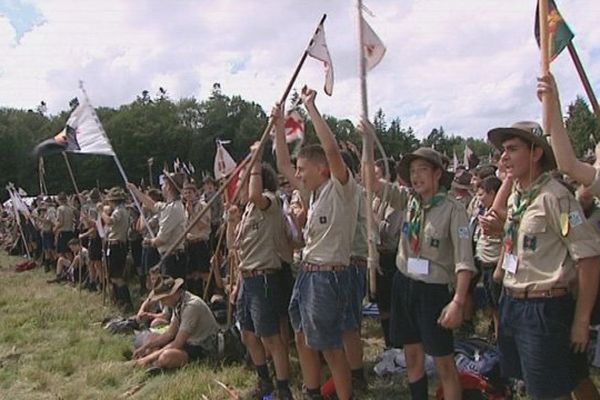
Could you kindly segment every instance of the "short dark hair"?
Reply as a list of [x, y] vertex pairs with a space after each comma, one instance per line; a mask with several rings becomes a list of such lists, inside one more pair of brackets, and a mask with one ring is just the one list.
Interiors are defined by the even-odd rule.
[[152, 188], [148, 190], [147, 195], [154, 201], [161, 201], [162, 199], [162, 194], [159, 190], [155, 188]]
[[348, 169], [349, 169], [353, 176], [355, 176], [356, 175], [358, 171], [357, 164], [361, 164], [353, 157], [353, 153], [351, 153], [347, 151], [341, 151], [341, 155]]
[[74, 239], [70, 239], [68, 243], [68, 246], [80, 245], [80, 240], [77, 238], [72, 238]]
[[483, 189], [486, 193], [490, 193], [493, 192], [497, 193], [502, 183], [500, 179], [495, 176], [489, 176], [485, 178], [480, 182], [479, 181], [478, 188], [479, 188]]
[[261, 170], [261, 174], [263, 189], [271, 192], [275, 192], [278, 188], [278, 178], [276, 173], [270, 164], [263, 162]]
[[320, 163], [327, 165], [328, 164], [324, 149], [320, 145], [312, 144], [314, 145], [309, 145], [302, 147], [299, 153], [297, 158], [303, 158], [311, 162]]
[[[395, 182], [397, 177], [396, 166], [396, 164], [394, 160], [388, 158], [389, 171], [390, 175], [390, 180], [391, 182]], [[385, 172], [385, 164], [384, 159], [379, 159], [375, 162], [375, 166], [379, 168]]]

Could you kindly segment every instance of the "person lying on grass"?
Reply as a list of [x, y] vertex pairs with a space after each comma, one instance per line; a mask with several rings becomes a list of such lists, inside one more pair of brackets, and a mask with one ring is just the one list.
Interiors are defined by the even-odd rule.
[[183, 289], [182, 286], [184, 282], [181, 278], [174, 279], [167, 276], [162, 276], [157, 281], [150, 295], [150, 301], [156, 302], [160, 301], [162, 305], [170, 307], [173, 311], [169, 327], [166, 332], [149, 340], [145, 344], [135, 351], [133, 364], [137, 366], [152, 366], [148, 372], [153, 372], [181, 367], [189, 362], [214, 356], [218, 353], [217, 343], [218, 325], [208, 305], [200, 298]]

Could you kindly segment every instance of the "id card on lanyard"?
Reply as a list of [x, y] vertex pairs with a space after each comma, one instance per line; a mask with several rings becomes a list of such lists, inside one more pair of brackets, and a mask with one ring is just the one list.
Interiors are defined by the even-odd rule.
[[407, 268], [408, 273], [419, 275], [429, 275], [429, 260], [420, 258], [409, 257], [408, 261]]

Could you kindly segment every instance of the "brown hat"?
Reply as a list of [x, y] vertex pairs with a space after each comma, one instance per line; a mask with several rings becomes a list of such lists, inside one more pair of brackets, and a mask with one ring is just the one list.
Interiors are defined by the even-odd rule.
[[123, 201], [127, 198], [126, 197], [125, 193], [122, 188], [118, 187], [112, 187], [108, 192], [106, 196], [106, 200], [111, 201]]
[[183, 187], [185, 179], [185, 175], [182, 173], [170, 173], [166, 172], [165, 171], [164, 176], [166, 180], [170, 181], [170, 183], [174, 185], [177, 191], [181, 191]]
[[426, 147], [421, 147], [415, 151], [404, 156], [401, 160], [398, 167], [398, 173], [403, 180], [410, 186], [410, 164], [417, 159], [422, 159], [430, 163], [436, 167], [442, 169], [442, 175], [440, 181], [440, 185], [448, 189], [450, 188], [453, 178], [453, 174], [446, 170], [443, 165], [442, 156], [436, 150]]
[[168, 276], [162, 276], [158, 278], [149, 296], [151, 302], [155, 302], [172, 295], [176, 293], [179, 288], [184, 284], [184, 280], [180, 278], [174, 279]]
[[457, 189], [470, 190], [471, 188], [471, 181], [472, 177], [471, 173], [464, 171], [463, 172], [454, 176], [454, 179], [452, 183], [452, 187]]
[[492, 129], [488, 133], [488, 139], [494, 146], [500, 150], [502, 150], [502, 143], [514, 137], [518, 137], [529, 143], [542, 148], [544, 153], [541, 161], [542, 167], [545, 171], [548, 171], [556, 168], [556, 161], [550, 144], [546, 138], [549, 135], [545, 135], [541, 127], [538, 123], [529, 121], [522, 121], [514, 124], [510, 127], [504, 127]]
[[67, 202], [67, 196], [64, 192], [60, 192], [57, 196], [57, 201], [62, 203]]

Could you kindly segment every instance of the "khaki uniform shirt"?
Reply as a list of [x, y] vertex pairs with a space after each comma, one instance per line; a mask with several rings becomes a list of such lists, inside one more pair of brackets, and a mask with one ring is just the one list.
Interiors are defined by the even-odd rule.
[[270, 192], [264, 192], [263, 195], [268, 198], [270, 203], [267, 209], [262, 210], [252, 203], [247, 204], [236, 234], [236, 240], [239, 251], [240, 260], [239, 269], [243, 271], [266, 270], [281, 269], [281, 263], [277, 248], [276, 236], [281, 233], [282, 214], [280, 205], [276, 195]]
[[474, 238], [475, 244], [475, 257], [483, 263], [488, 264], [492, 263], [496, 264], [499, 258], [502, 245], [502, 239], [500, 238], [485, 235], [479, 224], [477, 224], [475, 228]]
[[[571, 193], [556, 180], [550, 179], [540, 190], [538, 195], [523, 213], [519, 227], [516, 241], [511, 252], [518, 258], [516, 273], [505, 271], [503, 284], [506, 288], [518, 290], [544, 290], [569, 287], [575, 283], [576, 273], [575, 264], [577, 260], [600, 255], [600, 242], [594, 229], [587, 221], [579, 204]], [[568, 219], [568, 232], [564, 232], [561, 222], [561, 214]], [[509, 198], [509, 218], [512, 211], [513, 193]]]
[[60, 223], [57, 227], [57, 232], [65, 232], [74, 230], [75, 216], [73, 209], [69, 206], [65, 205], [60, 205], [57, 210], [57, 221]]
[[[404, 212], [404, 217], [396, 261], [398, 269], [405, 275], [412, 279], [434, 284], [449, 284], [454, 283], [456, 274], [462, 271], [469, 271], [476, 273], [473, 256], [471, 238], [468, 225], [468, 220], [465, 207], [453, 198], [451, 194], [447, 194], [444, 200], [425, 212], [420, 239], [420, 253], [415, 255], [410, 247], [408, 212], [409, 188], [400, 188], [382, 181], [383, 184], [387, 184], [390, 195], [390, 206]], [[408, 263], [411, 258], [419, 258], [428, 260], [429, 266], [427, 274], [408, 273]]]
[[361, 185], [357, 185], [358, 190], [356, 190], [355, 200], [357, 208], [357, 220], [352, 248], [351, 252], [351, 256], [366, 258], [368, 257], [368, 228], [366, 210], [366, 191]]
[[301, 240], [301, 235], [290, 216], [287, 214], [289, 211], [289, 204], [286, 198], [282, 198], [281, 196], [277, 196], [281, 206], [282, 217], [280, 218], [280, 222], [278, 228], [278, 233], [275, 235], [277, 252], [281, 260], [289, 264], [293, 262], [294, 245], [298, 245]]
[[358, 189], [355, 179], [350, 175], [348, 182], [344, 185], [333, 176], [314, 192], [311, 196], [306, 225], [304, 230], [305, 246], [303, 250], [303, 261], [321, 265], [331, 264], [338, 265], [349, 265], [352, 246], [356, 227], [357, 215], [357, 204], [355, 197]]
[[219, 327], [208, 305], [200, 298], [184, 290], [180, 303], [175, 308], [171, 319], [171, 323], [179, 323], [179, 330], [190, 334], [186, 342], [189, 345], [203, 346], [210, 338], [218, 333]]
[[[200, 240], [208, 240], [210, 236], [211, 230], [211, 210], [209, 209], [200, 220], [197, 224], [192, 227], [190, 231], [186, 236], [187, 240], [193, 241]], [[185, 208], [186, 220], [186, 226], [189, 226], [192, 221], [198, 213], [208, 205], [204, 201], [200, 200], [193, 204], [192, 210], [191, 214], [186, 206]]]
[[118, 205], [112, 213], [110, 217], [112, 222], [110, 225], [106, 225], [106, 238], [109, 242], [112, 241], [127, 242], [128, 237], [129, 221], [129, 213], [127, 209], [122, 205]]
[[[177, 199], [169, 203], [159, 202], [155, 203], [154, 211], [159, 213], [159, 230], [156, 237], [164, 243], [158, 247], [159, 253], [165, 253], [172, 243], [184, 232], [185, 228], [186, 219], [184, 207], [181, 200]], [[184, 250], [184, 241], [181, 242], [175, 250]]]

